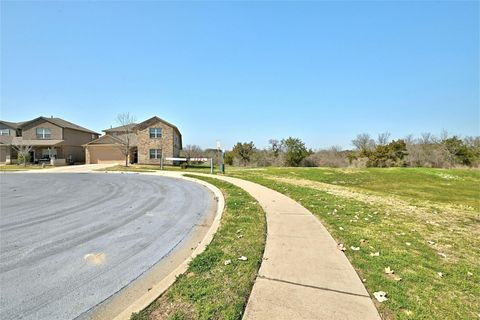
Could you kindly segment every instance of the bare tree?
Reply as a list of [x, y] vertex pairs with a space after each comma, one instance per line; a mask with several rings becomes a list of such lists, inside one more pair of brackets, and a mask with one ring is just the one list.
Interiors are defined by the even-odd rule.
[[23, 141], [15, 141], [17, 142], [12, 142], [12, 147], [17, 151], [18, 157], [23, 163], [23, 164], [26, 168], [27, 160], [30, 156], [30, 152], [32, 151], [33, 147], [30, 145], [24, 144]]
[[411, 145], [415, 143], [415, 139], [413, 134], [408, 134], [407, 136], [403, 138], [403, 139], [407, 145]]
[[353, 140], [352, 141], [352, 145], [354, 145], [357, 149], [359, 151], [362, 153], [367, 153], [365, 152], [369, 151], [375, 147], [375, 143], [373, 139], [371, 138], [369, 134], [365, 133], [364, 133], [357, 135], [357, 137]]
[[425, 145], [431, 144], [435, 139], [433, 135], [429, 132], [425, 132], [421, 134], [421, 139], [420, 137], [419, 143]]
[[270, 146], [270, 150], [276, 158], [279, 154], [282, 150], [282, 145], [280, 141], [276, 139], [270, 139], [269, 142]]
[[389, 132], [386, 132], [378, 134], [377, 141], [378, 145], [379, 145], [383, 146], [388, 144], [391, 134]]
[[[204, 156], [204, 152], [199, 145], [187, 145], [183, 148], [182, 153], [182, 155], [189, 160], [187, 160], [187, 165], [191, 164], [190, 158], [201, 158]], [[199, 162], [194, 162], [195, 164]]]
[[119, 137], [123, 142], [120, 148], [120, 150], [125, 157], [125, 166], [128, 167], [129, 157], [131, 145], [133, 129], [134, 125], [135, 125], [136, 119], [132, 114], [131, 116], [128, 112], [126, 113], [122, 113], [117, 116], [117, 122], [122, 129], [122, 135]]

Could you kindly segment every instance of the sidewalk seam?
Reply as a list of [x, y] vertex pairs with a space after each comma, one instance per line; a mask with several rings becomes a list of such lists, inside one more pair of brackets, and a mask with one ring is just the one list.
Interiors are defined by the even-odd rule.
[[318, 290], [335, 292], [337, 293], [355, 296], [367, 298], [371, 299], [370, 298], [370, 296], [361, 294], [353, 293], [339, 290], [311, 285], [298, 283], [286, 280], [279, 279], [266, 277], [267, 276], [258, 275], [258, 277], [256, 278], [263, 279], [270, 281], [279, 282], [292, 285], [298, 286], [315, 289]]

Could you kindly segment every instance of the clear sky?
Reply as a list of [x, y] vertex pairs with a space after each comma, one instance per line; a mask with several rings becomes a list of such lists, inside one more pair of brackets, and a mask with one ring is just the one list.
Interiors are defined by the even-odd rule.
[[258, 147], [265, 147], [270, 138], [299, 137], [314, 149], [336, 145], [351, 149], [350, 141], [358, 133], [367, 132], [373, 134], [388, 131], [395, 137], [428, 132], [438, 133], [443, 129], [458, 135], [480, 135], [479, 74], [479, 2], [442, 1], [398, 2], [383, 1], [361, 2], [154, 2], [69, 2], [65, 1], [49, 2], [1, 1], [1, 120], [22, 121], [42, 115], [59, 117], [98, 131], [114, 125], [118, 113], [129, 112], [141, 120], [157, 115], [177, 125], [182, 132], [185, 144], [197, 144], [205, 148], [215, 146], [217, 139], [228, 149], [237, 141], [254, 141]]

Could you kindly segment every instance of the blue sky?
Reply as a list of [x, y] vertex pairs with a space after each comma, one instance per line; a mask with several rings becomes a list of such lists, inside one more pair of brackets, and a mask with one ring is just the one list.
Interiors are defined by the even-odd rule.
[[26, 120], [40, 115], [60, 117], [98, 131], [114, 125], [117, 113], [129, 112], [141, 120], [157, 115], [179, 126], [186, 144], [197, 144], [203, 147], [213, 147], [218, 139], [228, 149], [237, 141], [254, 141], [258, 147], [265, 147], [270, 138], [299, 137], [314, 149], [336, 145], [351, 149], [350, 141], [357, 133], [367, 132], [373, 135], [389, 130], [394, 138], [425, 132], [439, 133], [443, 129], [458, 135], [480, 135], [479, 74], [479, 2], [358, 2], [65, 2], [11, 2], [1, 1], [1, 66], [0, 119], [14, 121]]

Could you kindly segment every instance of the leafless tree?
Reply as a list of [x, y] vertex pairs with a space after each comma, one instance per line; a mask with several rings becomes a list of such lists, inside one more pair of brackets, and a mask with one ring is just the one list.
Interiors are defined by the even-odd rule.
[[270, 150], [276, 158], [279, 154], [282, 150], [282, 144], [279, 140], [275, 139], [270, 139], [269, 142], [270, 146]]
[[[204, 152], [200, 146], [196, 145], [186, 145], [181, 152], [184, 157], [188, 159], [193, 158], [201, 158], [204, 156]], [[187, 164], [190, 164], [190, 160], [189, 159]]]
[[411, 145], [415, 143], [415, 139], [413, 134], [408, 134], [408, 135], [403, 138], [403, 139], [407, 145]]
[[389, 132], [386, 132], [378, 134], [377, 141], [378, 145], [387, 145], [389, 141], [391, 134]]
[[120, 150], [125, 157], [125, 165], [127, 168], [128, 163], [131, 145], [133, 129], [134, 125], [135, 125], [136, 119], [132, 114], [131, 116], [128, 112], [126, 113], [122, 113], [117, 116], [117, 122], [122, 129], [122, 134], [119, 138], [121, 139], [123, 143], [120, 147]]
[[369, 134], [365, 133], [364, 133], [357, 135], [357, 136], [353, 141], [352, 139], [352, 144], [356, 147], [358, 151], [363, 152], [363, 153], [372, 149], [375, 147], [375, 143], [373, 139], [371, 138]]
[[30, 152], [32, 151], [33, 147], [30, 145], [24, 144], [23, 141], [19, 141], [15, 142], [12, 142], [12, 147], [17, 151], [18, 157], [22, 161], [24, 166], [26, 167], [28, 157], [30, 156]]
[[203, 151], [200, 146], [196, 145], [186, 145], [183, 149], [182, 151], [183, 155], [187, 158], [194, 158], [201, 157], [203, 152]]
[[435, 137], [429, 132], [425, 132], [421, 134], [421, 138], [419, 139], [419, 143], [425, 145], [431, 144], [435, 139]]
[[303, 164], [307, 166], [320, 167], [347, 167], [349, 163], [347, 157], [347, 153], [343, 151], [341, 147], [337, 146], [332, 146], [330, 148], [318, 151], [306, 158]]

